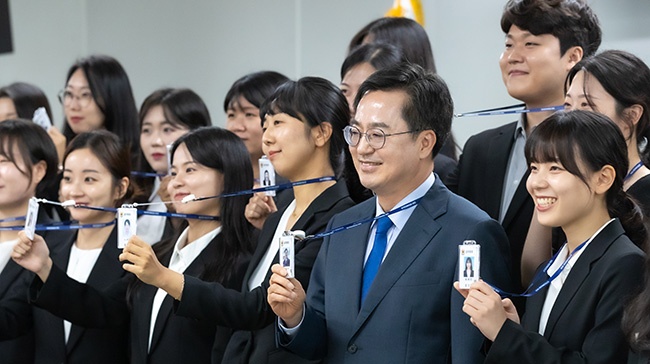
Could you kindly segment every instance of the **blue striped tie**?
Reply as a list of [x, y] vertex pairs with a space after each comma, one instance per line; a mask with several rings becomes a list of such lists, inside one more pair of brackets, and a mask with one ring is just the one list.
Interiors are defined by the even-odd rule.
[[361, 295], [361, 303], [362, 305], [381, 264], [387, 247], [387, 232], [393, 224], [389, 217], [383, 216], [377, 220], [377, 226], [375, 234], [373, 247], [367, 260], [363, 273], [363, 279]]

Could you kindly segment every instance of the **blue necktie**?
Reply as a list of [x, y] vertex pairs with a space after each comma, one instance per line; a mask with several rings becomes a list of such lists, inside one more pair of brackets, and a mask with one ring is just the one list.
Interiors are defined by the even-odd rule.
[[373, 247], [367, 260], [363, 273], [363, 278], [361, 296], [361, 303], [362, 305], [381, 264], [387, 247], [387, 232], [393, 224], [389, 217], [385, 216], [377, 220], [377, 226], [375, 234]]

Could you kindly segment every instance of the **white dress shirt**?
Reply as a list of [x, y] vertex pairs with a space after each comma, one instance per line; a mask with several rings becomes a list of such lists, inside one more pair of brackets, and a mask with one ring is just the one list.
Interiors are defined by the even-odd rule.
[[[75, 244], [72, 245], [66, 273], [69, 277], [81, 283], [86, 283], [89, 276], [101, 252], [102, 248], [90, 249], [79, 249]], [[64, 331], [66, 344], [68, 340], [71, 328], [71, 323], [64, 320]]]
[[249, 290], [252, 290], [261, 285], [266, 277], [275, 257], [279, 250], [279, 241], [281, 236], [287, 229], [287, 224], [290, 216], [295, 210], [296, 202], [295, 198], [283, 213], [272, 238], [271, 243], [262, 259], [260, 261], [250, 278], [248, 284]]
[[[591, 242], [613, 219], [611, 219], [602, 226], [590, 237], [582, 248], [573, 255], [560, 274], [550, 283], [541, 313], [538, 331], [540, 335], [544, 335], [545, 329], [551, 312], [555, 302], [572, 268]], [[556, 259], [548, 269], [547, 272], [548, 277], [552, 276], [566, 260], [569, 255], [568, 247], [565, 243], [557, 255], [558, 258], [562, 257], [562, 259]]]
[[[142, 240], [151, 245], [155, 244], [161, 240], [164, 230], [166, 222], [166, 218], [162, 216], [142, 215], [138, 217], [137, 234]], [[158, 194], [161, 183], [159, 178], [155, 178], [153, 191], [148, 200], [152, 204], [147, 206], [147, 211], [166, 212], [168, 211], [166, 205], [162, 203], [162, 200]]]
[[[188, 266], [192, 263], [209, 244], [221, 231], [221, 226], [198, 238], [193, 242], [186, 244], [189, 227], [185, 229], [176, 242], [169, 265], [169, 269], [182, 274]], [[150, 325], [150, 329], [148, 347], [150, 349], [153, 334], [157, 317], [163, 301], [167, 294], [164, 290], [158, 289], [153, 299]]]

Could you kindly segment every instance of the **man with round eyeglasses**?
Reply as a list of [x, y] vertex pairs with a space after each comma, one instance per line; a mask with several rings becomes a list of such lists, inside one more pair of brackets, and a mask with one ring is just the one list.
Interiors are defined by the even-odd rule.
[[[476, 240], [481, 246], [481, 256], [485, 262], [480, 277], [500, 287], [510, 287], [507, 238], [500, 225], [472, 204], [448, 191], [433, 170], [434, 159], [450, 130], [453, 110], [451, 95], [442, 79], [414, 65], [404, 64], [374, 73], [362, 85], [356, 99], [356, 114], [344, 134], [362, 185], [374, 192], [374, 197], [333, 217], [327, 230], [375, 217], [380, 219], [326, 237], [312, 272], [309, 289], [306, 295], [297, 280], [285, 278], [286, 270], [278, 265], [274, 265], [268, 293], [269, 303], [278, 317], [278, 341], [280, 345], [308, 359], [324, 359], [331, 363], [422, 363], [482, 363], [482, 335], [462, 313], [463, 299], [451, 286], [458, 276], [458, 246], [466, 240]], [[418, 201], [413, 207], [399, 209], [413, 201]]]

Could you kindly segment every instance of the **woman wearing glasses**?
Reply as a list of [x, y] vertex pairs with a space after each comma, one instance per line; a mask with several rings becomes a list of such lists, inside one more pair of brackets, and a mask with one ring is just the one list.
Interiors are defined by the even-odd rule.
[[139, 134], [137, 109], [128, 77], [120, 63], [112, 57], [103, 55], [92, 55], [78, 61], [70, 67], [67, 75], [65, 88], [58, 95], [64, 109], [65, 125], [63, 133], [69, 142], [73, 137], [80, 133], [100, 129], [105, 129], [117, 135], [124, 144], [130, 149], [132, 158], [137, 158], [139, 148], [138, 143]]
[[[146, 283], [159, 287], [178, 299], [176, 314], [229, 327], [236, 330], [225, 351], [223, 363], [305, 363], [303, 359], [276, 347], [274, 324], [276, 317], [268, 306], [266, 297], [271, 265], [280, 260], [279, 239], [285, 230], [301, 230], [310, 235], [324, 231], [330, 218], [353, 205], [343, 181], [328, 181], [293, 187], [295, 200], [267, 218], [261, 231], [257, 246], [245, 276], [241, 291], [229, 289], [220, 284], [203, 282], [188, 275], [183, 275], [147, 261], [134, 262], [137, 266], [135, 273]], [[261, 106], [263, 150], [278, 173], [293, 182], [336, 175], [341, 163], [341, 154], [345, 144], [342, 131], [349, 119], [348, 105], [344, 97], [336, 86], [322, 78], [306, 77], [296, 81], [289, 81], [280, 86]], [[296, 278], [304, 285], [308, 284], [312, 266], [322, 242], [321, 238], [296, 241], [294, 261]], [[257, 196], [252, 198], [246, 210], [264, 202]]]

